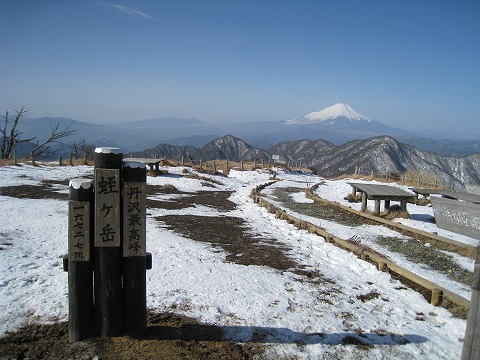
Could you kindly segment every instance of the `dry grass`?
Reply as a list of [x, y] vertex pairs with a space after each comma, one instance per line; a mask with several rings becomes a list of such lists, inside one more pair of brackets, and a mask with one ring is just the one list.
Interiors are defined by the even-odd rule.
[[406, 185], [414, 186], [418, 186], [430, 188], [442, 188], [445, 186], [442, 180], [436, 175], [431, 173], [408, 169], [403, 176], [403, 180]]
[[14, 161], [10, 159], [0, 159], [0, 166], [10, 166], [14, 165]]
[[362, 195], [360, 194], [356, 194], [355, 196], [351, 193], [345, 197], [345, 201], [346, 200], [351, 203], [357, 203], [361, 202], [362, 198]]
[[392, 220], [398, 218], [402, 218], [409, 219], [410, 217], [410, 213], [409, 215], [408, 211], [403, 211], [400, 206], [401, 205], [395, 204], [397, 205], [393, 205], [388, 208], [386, 214], [383, 215], [383, 219], [384, 218], [388, 220]]
[[443, 180], [434, 174], [429, 173], [416, 170], [408, 170], [402, 175], [389, 176], [385, 175], [381, 176], [376, 175], [372, 176], [371, 175], [355, 174], [344, 174], [334, 178], [338, 180], [343, 179], [355, 179], [384, 182], [391, 183], [395, 183], [407, 186], [417, 187], [434, 188], [444, 188]]

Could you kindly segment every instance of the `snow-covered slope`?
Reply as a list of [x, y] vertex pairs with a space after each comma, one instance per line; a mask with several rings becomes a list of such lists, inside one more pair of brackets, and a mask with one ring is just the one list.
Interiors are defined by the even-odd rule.
[[[147, 249], [153, 253], [154, 265], [147, 273], [147, 308], [160, 312], [172, 312], [221, 327], [225, 339], [237, 342], [256, 342], [265, 347], [264, 359], [456, 359], [460, 357], [466, 321], [452, 316], [446, 309], [433, 306], [419, 294], [393, 279], [385, 272], [378, 272], [374, 266], [304, 230], [300, 230], [254, 203], [250, 197], [251, 190], [269, 180], [271, 175], [268, 171], [231, 171], [228, 176], [207, 175], [218, 182], [214, 188], [205, 186], [201, 178], [181, 176], [190, 168], [166, 168], [171, 176], [148, 177], [148, 184], [154, 186], [173, 185], [188, 196], [201, 191], [231, 191], [230, 201], [236, 205], [235, 209], [227, 212], [199, 204], [179, 209], [149, 208], [147, 219]], [[13, 197], [3, 193], [0, 197], [0, 208], [6, 216], [0, 218], [0, 336], [33, 322], [67, 321], [68, 317], [68, 274], [62, 271], [62, 257], [67, 251], [68, 208], [66, 199], [37, 199]], [[265, 265], [243, 265], [228, 260], [229, 253], [212, 244], [195, 240], [167, 227], [161, 219], [170, 215], [239, 218], [261, 239], [271, 239], [271, 245], [282, 249], [288, 257], [306, 271], [322, 276], [310, 278], [289, 270], [281, 271]], [[66, 195], [66, 185], [56, 185], [63, 180], [81, 177], [93, 178], [93, 168], [89, 166], [68, 166], [60, 167], [23, 165], [0, 167], [0, 188], [15, 186], [52, 184], [53, 189]], [[289, 173], [279, 170], [277, 183], [271, 187], [304, 188], [320, 181], [324, 182], [318, 191], [321, 196], [336, 201], [352, 190], [345, 180], [327, 181], [314, 175]], [[323, 222], [340, 237], [361, 236], [362, 241], [370, 240], [372, 232], [386, 231], [370, 226], [355, 228]], [[433, 223], [424, 222], [424, 212], [431, 216], [431, 208], [413, 208], [408, 204], [412, 217], [408, 224], [444, 235]], [[163, 196], [161, 201], [172, 201], [177, 194]], [[296, 202], [308, 200], [303, 197]]]
[[292, 119], [286, 121], [286, 124], [308, 124], [322, 122], [326, 122], [340, 118], [346, 118], [351, 121], [356, 122], [370, 122], [372, 120], [356, 111], [347, 104], [338, 103], [317, 112], [312, 112], [306, 115]]

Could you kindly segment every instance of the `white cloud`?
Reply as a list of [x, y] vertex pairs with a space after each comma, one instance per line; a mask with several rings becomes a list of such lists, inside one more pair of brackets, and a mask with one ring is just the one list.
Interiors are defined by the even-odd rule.
[[113, 3], [102, 3], [103, 5], [120, 11], [130, 16], [138, 17], [149, 20], [156, 21], [158, 21], [156, 19], [149, 15], [139, 10], [129, 7]]

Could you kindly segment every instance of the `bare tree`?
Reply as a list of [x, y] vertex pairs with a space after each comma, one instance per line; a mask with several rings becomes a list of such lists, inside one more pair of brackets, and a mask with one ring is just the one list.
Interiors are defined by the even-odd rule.
[[81, 146], [80, 141], [75, 141], [69, 146], [73, 153], [74, 158], [77, 159], [81, 156]]
[[51, 131], [50, 135], [46, 140], [41, 143], [37, 140], [37, 145], [33, 149], [30, 154], [33, 163], [35, 164], [35, 160], [44, 159], [52, 155], [55, 151], [51, 151], [51, 146], [56, 143], [61, 144], [63, 149], [63, 145], [58, 140], [75, 134], [77, 130], [70, 129], [71, 124], [64, 129], [60, 129], [60, 124], [58, 123], [55, 125], [51, 125]]
[[0, 131], [2, 137], [1, 154], [2, 159], [6, 159], [11, 157], [14, 146], [20, 143], [32, 141], [36, 137], [25, 139], [20, 139], [21, 133], [17, 128], [19, 121], [24, 117], [25, 117], [28, 111], [23, 107], [19, 110], [15, 110], [15, 114], [11, 123], [11, 119], [12, 120], [8, 110], [6, 112], [3, 116], [4, 121], [3, 126]]
[[84, 156], [87, 158], [93, 157], [93, 155], [96, 146], [92, 144], [87, 143], [86, 139], [82, 139], [80, 140], [81, 144], [81, 148]]
[[73, 156], [77, 159], [83, 156], [87, 158], [89, 158], [94, 151], [95, 147], [95, 145], [91, 144], [88, 143], [86, 139], [80, 139], [80, 140], [73, 142], [70, 146], [70, 147], [73, 152]]

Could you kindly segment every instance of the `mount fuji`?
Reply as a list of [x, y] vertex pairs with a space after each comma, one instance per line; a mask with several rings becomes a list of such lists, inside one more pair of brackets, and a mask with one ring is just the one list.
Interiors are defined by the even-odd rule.
[[342, 144], [355, 139], [366, 139], [372, 137], [383, 135], [387, 135], [395, 137], [401, 137], [410, 135], [414, 133], [405, 130], [399, 129], [371, 119], [357, 111], [347, 104], [338, 103], [322, 110], [272, 124], [270, 130], [266, 133], [259, 133], [255, 136], [244, 136], [243, 138], [248, 141], [252, 145], [266, 148], [268, 144], [275, 144], [281, 141], [290, 141], [302, 139], [323, 139], [331, 142], [335, 144]]
[[371, 119], [361, 114], [353, 109], [347, 104], [338, 103], [317, 112], [312, 112], [304, 116], [303, 116], [288, 120], [287, 119], [285, 123], [289, 125], [297, 124], [298, 125], [303, 125], [317, 123], [325, 123], [334, 124], [338, 118], [345, 118], [353, 122], [364, 122], [371, 123], [372, 121]]

